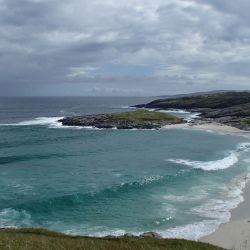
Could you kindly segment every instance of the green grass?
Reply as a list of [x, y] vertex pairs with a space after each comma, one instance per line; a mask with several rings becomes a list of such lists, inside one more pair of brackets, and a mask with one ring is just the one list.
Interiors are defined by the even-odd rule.
[[52, 232], [42, 229], [20, 229], [18, 230], [13, 229], [9, 230], [0, 230], [0, 249], [3, 250], [164, 250], [221, 250], [221, 248], [207, 244], [184, 240], [177, 240], [173, 239], [169, 240], [163, 240], [148, 238], [95, 238], [75, 236], [68, 236], [63, 234]]
[[221, 108], [225, 108], [243, 104], [250, 103], [250, 92], [225, 92], [227, 93], [222, 93], [203, 95], [195, 96], [189, 97], [191, 96], [169, 99], [160, 99], [153, 101], [150, 103], [146, 105], [146, 107], [159, 108], [178, 108], [182, 109], [201, 108], [209, 108], [214, 109]]
[[143, 110], [139, 110], [130, 112], [114, 113], [111, 117], [115, 120], [121, 121], [136, 122], [148, 122], [146, 121], [155, 122], [171, 122], [175, 123], [176, 122], [180, 122], [180, 119], [172, 115], [165, 113], [151, 111]]
[[249, 126], [250, 126], [250, 119], [249, 117], [246, 121], [245, 119], [245, 123]]
[[240, 105], [235, 107], [236, 109], [238, 106], [238, 110], [239, 114], [243, 115], [241, 116], [247, 116], [245, 117], [249, 116], [250, 118], [250, 101], [249, 103]]

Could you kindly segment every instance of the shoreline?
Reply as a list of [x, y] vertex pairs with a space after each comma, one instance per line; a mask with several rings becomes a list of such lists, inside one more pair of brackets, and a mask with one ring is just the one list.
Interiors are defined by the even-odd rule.
[[[250, 181], [248, 180], [244, 189], [242, 195], [244, 199], [238, 206], [230, 211], [231, 216], [229, 221], [220, 225], [218, 229], [214, 232], [201, 238], [197, 241], [211, 244], [216, 245], [223, 248], [233, 250], [250, 250]], [[209, 132], [213, 132], [245, 137], [250, 138], [250, 131], [246, 131], [233, 127], [213, 122], [211, 123], [205, 123], [199, 124], [191, 123], [164, 126], [164, 128], [169, 129], [184, 129], [201, 130]]]
[[230, 211], [231, 215], [230, 221], [221, 225], [216, 231], [209, 235], [201, 238], [200, 237], [199, 241], [216, 245], [227, 249], [240, 250], [250, 250], [250, 183], [249, 181], [243, 191], [244, 202], [242, 202], [235, 208]]
[[[238, 205], [238, 207], [230, 211], [232, 215], [229, 222], [224, 224], [221, 224], [217, 230], [213, 233], [207, 236], [201, 238], [197, 241], [208, 243], [226, 248], [235, 250], [240, 249], [248, 249], [250, 250], [250, 222], [249, 223], [246, 221], [250, 221], [250, 208], [250, 198], [247, 204], [248, 205], [244, 205], [246, 200], [245, 190], [249, 190], [247, 192], [250, 197], [250, 181], [243, 191], [244, 201]], [[164, 129], [184, 129], [200, 131], [212, 132], [237, 136], [242, 136], [250, 138], [250, 131], [246, 131], [219, 123], [213, 122], [208, 122], [201, 120], [195, 119], [190, 122], [179, 124], [166, 125], [161, 128]], [[239, 210], [241, 206], [245, 206], [243, 210]], [[249, 248], [242, 248], [244, 244]], [[242, 218], [242, 214], [245, 214], [244, 218]], [[236, 248], [239, 244], [240, 247]]]
[[246, 136], [250, 138], [250, 131], [243, 130], [230, 126], [219, 123], [213, 122], [209, 123], [185, 123], [181, 124], [167, 125], [162, 128], [169, 129], [185, 129], [200, 130], [210, 132], [214, 132], [226, 134], [241, 136]]

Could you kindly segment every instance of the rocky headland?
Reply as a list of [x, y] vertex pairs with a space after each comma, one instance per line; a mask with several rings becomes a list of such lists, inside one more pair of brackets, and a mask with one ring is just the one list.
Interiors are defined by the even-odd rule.
[[138, 110], [136, 111], [126, 112], [106, 114], [102, 114], [88, 115], [68, 117], [59, 120], [63, 125], [70, 126], [92, 127], [99, 128], [106, 128], [129, 129], [158, 129], [166, 125], [179, 124], [185, 122], [179, 118], [169, 114], [144, 110]]
[[230, 126], [249, 131], [250, 129], [250, 92], [245, 91], [243, 92], [230, 92], [209, 94], [194, 96], [188, 96], [177, 98], [172, 98], [158, 99], [146, 104], [137, 105], [134, 107], [141, 108], [146, 108], [162, 110], [180, 109], [192, 112], [199, 112], [200, 114], [199, 118], [194, 120], [193, 123], [197, 124], [208, 123], [216, 122], [221, 124]]

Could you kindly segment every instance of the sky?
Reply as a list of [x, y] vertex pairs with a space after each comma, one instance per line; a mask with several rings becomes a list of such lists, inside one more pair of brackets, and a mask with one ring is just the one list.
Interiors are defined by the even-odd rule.
[[89, 0], [0, 0], [0, 96], [71, 95], [126, 96], [143, 96], [175, 94], [214, 90], [250, 90], [250, 0]]

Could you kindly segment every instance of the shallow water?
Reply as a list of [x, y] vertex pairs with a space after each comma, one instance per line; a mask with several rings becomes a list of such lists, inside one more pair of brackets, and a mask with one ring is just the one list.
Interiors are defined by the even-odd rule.
[[149, 101], [141, 98], [38, 98], [0, 99], [0, 140], [0, 227], [41, 227], [73, 234], [95, 235], [120, 234], [127, 232], [137, 234], [147, 231], [156, 231], [167, 237], [182, 237], [190, 239], [196, 239], [215, 230], [220, 223], [227, 221], [230, 217], [229, 209], [238, 205], [243, 199], [241, 192], [248, 178], [250, 142], [247, 138], [197, 131], [176, 129], [146, 130], [103, 130], [63, 127], [56, 121], [60, 117], [83, 113], [94, 113], [118, 111], [129, 105]]

